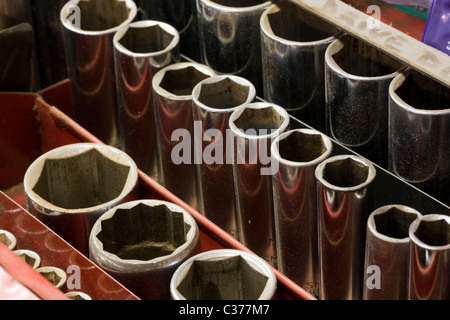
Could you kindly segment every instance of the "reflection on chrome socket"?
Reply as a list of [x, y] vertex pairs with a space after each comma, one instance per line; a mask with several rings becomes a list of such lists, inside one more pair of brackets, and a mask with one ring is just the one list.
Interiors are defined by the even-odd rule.
[[381, 166], [387, 168], [388, 159], [387, 155], [388, 147], [388, 116], [389, 86], [391, 81], [402, 67], [401, 63], [367, 43], [350, 35], [344, 35], [333, 42], [326, 50], [325, 58], [326, 103], [328, 122], [327, 133], [341, 143]]
[[[422, 217], [421, 213], [414, 209], [403, 205], [387, 205], [374, 210], [369, 217], [367, 225], [367, 235], [366, 239], [364, 288], [363, 299], [368, 300], [407, 300], [407, 295], [409, 255], [410, 247], [409, 228], [412, 222], [416, 219]], [[372, 265], [378, 268], [379, 274], [367, 272]]]
[[324, 57], [326, 48], [333, 41], [339, 32], [335, 27], [290, 1], [282, 1], [268, 9], [262, 14], [260, 23], [261, 27], [262, 62], [264, 93], [265, 100], [285, 107], [293, 116], [320, 131], [326, 132], [325, 101]]
[[125, 153], [111, 146], [89, 143], [80, 143], [68, 145], [54, 149], [44, 154], [34, 161], [25, 174], [24, 183], [28, 210], [55, 232], [84, 254], [88, 254], [88, 238], [92, 226], [99, 216], [111, 208], [121, 203], [137, 197], [138, 170], [133, 160]]
[[171, 25], [177, 29], [180, 34], [180, 48], [182, 54], [195, 61], [200, 62], [200, 42], [198, 32], [198, 24], [196, 6], [196, 0], [135, 0], [140, 11], [139, 13], [141, 20], [153, 20], [162, 21]]
[[92, 260], [141, 299], [170, 299], [170, 280], [177, 267], [197, 252], [199, 243], [199, 231], [195, 220], [187, 211], [172, 203], [156, 200], [138, 200], [119, 205], [102, 215], [95, 224], [90, 235], [89, 254]]
[[262, 97], [261, 47], [260, 24], [259, 26], [260, 18], [265, 9], [272, 5], [273, 1], [249, 0], [237, 0], [233, 1], [221, 0], [197, 0], [197, 6], [199, 29], [202, 52], [202, 62], [209, 66], [215, 71], [220, 74], [230, 74], [242, 77], [249, 80], [256, 88], [258, 95]]
[[117, 93], [118, 97], [118, 122], [121, 149], [133, 158], [139, 169], [160, 183], [160, 173], [157, 158], [157, 146], [154, 113], [154, 100], [152, 86], [152, 80], [157, 71], [172, 63], [179, 61], [179, 34], [175, 28], [165, 23], [147, 20], [135, 22], [125, 26], [118, 30], [113, 39], [115, 60]]
[[450, 300], [450, 272], [449, 268], [450, 262], [450, 217], [446, 215], [434, 214], [429, 214], [415, 220], [411, 225], [409, 230], [409, 234], [411, 241], [411, 245], [409, 269], [409, 289], [408, 298], [411, 300]]
[[[195, 63], [183, 62], [170, 65], [157, 72], [154, 77], [152, 83], [155, 109], [155, 117], [160, 173], [160, 182], [170, 191], [195, 209], [199, 209], [199, 199], [196, 167], [193, 160], [194, 152], [194, 145], [192, 139], [194, 137], [193, 126], [192, 97], [192, 92], [195, 86], [201, 81], [214, 75], [214, 72], [209, 67]], [[177, 144], [182, 137], [191, 141], [182, 141], [189, 144], [190, 154], [185, 162], [175, 161], [173, 153]], [[175, 134], [183, 129], [186, 136], [179, 137]]]
[[319, 274], [317, 228], [317, 190], [315, 172], [316, 166], [330, 156], [334, 145], [329, 138], [320, 132], [309, 129], [295, 129], [282, 134], [273, 142], [271, 148], [272, 160], [278, 162], [279, 171], [272, 177], [273, 191], [278, 270], [314, 296], [318, 297], [319, 285]]
[[389, 170], [396, 175], [428, 193], [439, 200], [450, 206], [450, 89], [423, 75], [411, 70], [407, 70], [399, 75], [392, 81], [389, 90], [390, 99], [389, 110]]
[[[123, 26], [129, 24], [135, 17], [137, 13], [136, 4], [131, 0], [107, 0], [103, 1], [87, 0], [71, 0], [62, 8], [60, 16], [63, 27], [63, 39], [69, 78], [71, 82], [75, 116], [77, 122], [106, 144], [111, 145], [117, 145], [118, 141], [117, 114], [117, 99], [115, 77], [113, 38], [114, 34]], [[77, 8], [75, 14], [73, 8]]]
[[316, 169], [315, 174], [317, 180], [318, 202], [319, 260], [320, 266], [320, 298], [326, 300], [357, 300], [362, 298], [363, 287], [365, 246], [367, 219], [373, 209], [373, 191], [371, 187], [376, 174], [376, 170], [372, 163], [361, 157], [352, 155], [338, 155], [329, 158], [318, 165]]
[[264, 260], [253, 254], [243, 251], [231, 249], [221, 249], [201, 253], [191, 258], [178, 267], [171, 280], [170, 287], [172, 299], [177, 300], [270, 300], [276, 298], [276, 288], [277, 282], [275, 274], [272, 267]]
[[253, 252], [268, 261], [272, 266], [276, 267], [276, 259], [275, 232], [273, 208], [272, 177], [278, 170], [270, 154], [270, 147], [273, 141], [288, 128], [290, 119], [286, 110], [278, 105], [262, 102], [257, 102], [243, 106], [231, 114], [229, 121], [229, 126], [235, 140], [234, 147], [233, 173], [237, 208], [237, 216], [240, 241]]
[[[254, 101], [256, 97], [255, 87], [246, 79], [235, 76], [214, 76], [199, 83], [193, 90], [193, 111], [194, 125], [200, 124], [200, 128], [194, 127], [194, 131], [200, 131], [201, 138], [194, 137], [195, 141], [200, 140], [202, 145], [195, 145], [194, 161], [197, 165], [199, 192], [201, 198], [200, 211], [210, 220], [234, 237], [238, 239], [236, 216], [236, 204], [233, 181], [233, 166], [228, 160], [227, 148], [230, 144], [227, 134], [229, 127], [229, 117], [236, 109]], [[215, 155], [216, 161], [208, 162], [204, 161], [204, 153], [213, 146], [220, 154]], [[218, 131], [216, 136], [211, 135], [212, 130]]]

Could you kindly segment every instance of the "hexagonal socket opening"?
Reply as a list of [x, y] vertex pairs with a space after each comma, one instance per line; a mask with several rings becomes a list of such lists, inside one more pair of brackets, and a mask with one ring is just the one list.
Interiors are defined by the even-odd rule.
[[94, 0], [80, 0], [78, 4], [80, 11], [80, 29], [87, 31], [101, 31], [111, 29], [117, 27], [127, 20], [130, 14], [130, 10], [125, 1], [111, 0], [96, 1]]
[[402, 210], [396, 207], [393, 207], [381, 213], [374, 216], [374, 221], [377, 232], [391, 238], [398, 239], [404, 239], [409, 237], [409, 227], [414, 220], [418, 218], [418, 214]]
[[65, 296], [72, 300], [79, 301], [85, 301], [92, 300], [90, 296], [82, 292], [70, 291], [72, 292], [69, 292], [65, 293]]
[[339, 33], [339, 30], [324, 20], [305, 10], [299, 6], [287, 1], [278, 4], [279, 10], [273, 10], [267, 14], [268, 26], [275, 36], [289, 41], [300, 42], [309, 42], [323, 40]]
[[238, 129], [245, 133], [249, 135], [265, 135], [270, 134], [279, 129], [282, 125], [285, 120], [286, 120], [284, 116], [279, 113], [274, 107], [269, 106], [262, 108], [245, 108], [236, 118], [233, 122]]
[[126, 183], [131, 168], [116, 162], [107, 157], [94, 148], [78, 155], [66, 158], [56, 159], [46, 159], [41, 173], [33, 190], [40, 197], [56, 206], [67, 209], [77, 209], [94, 207], [115, 199], [121, 194]]
[[15, 252], [18, 257], [19, 257], [26, 263], [33, 268], [36, 269], [39, 267], [40, 263], [40, 257], [35, 253], [31, 251], [25, 250], [18, 250], [16, 251]]
[[369, 176], [369, 168], [365, 165], [351, 158], [346, 158], [341, 160], [331, 161], [324, 166], [323, 173], [323, 178], [329, 183], [335, 186], [344, 188], [348, 188], [357, 186], [366, 182]]
[[173, 40], [175, 36], [167, 31], [158, 24], [153, 25], [141, 27], [131, 25], [119, 41], [121, 45], [130, 51], [136, 53], [149, 53], [163, 51], [170, 45]]
[[98, 233], [97, 238], [102, 242], [104, 251], [111, 253], [124, 260], [134, 260], [147, 261], [172, 254], [175, 250], [187, 241], [187, 235], [190, 229], [189, 225], [185, 223], [183, 213], [170, 210], [167, 206], [163, 205], [152, 207], [143, 204], [139, 204], [129, 209], [118, 209], [111, 218], [101, 221], [101, 232]]
[[188, 300], [257, 300], [261, 295], [267, 283], [268, 278], [250, 266], [248, 262], [240, 256], [236, 256], [222, 259], [216, 259], [209, 261], [202, 261], [198, 260], [194, 261], [187, 272], [185, 277], [178, 285], [177, 290]]
[[9, 232], [7, 232], [0, 230], [0, 242], [1, 242], [6, 246], [9, 248], [10, 248], [15, 245], [15, 240]]
[[421, 220], [414, 234], [419, 240], [428, 245], [433, 246], [446, 246], [450, 244], [450, 224], [444, 219], [437, 220], [429, 221], [425, 220]]
[[328, 149], [324, 141], [322, 136], [318, 134], [311, 134], [303, 132], [298, 131], [294, 131], [288, 135], [284, 138], [279, 140], [278, 147], [280, 157], [286, 160], [302, 163], [303, 162], [310, 162], [320, 157], [328, 151]]
[[430, 110], [441, 110], [450, 109], [450, 89], [430, 78], [415, 71], [411, 71], [406, 76], [404, 81], [395, 91], [400, 98], [406, 103], [415, 109]]
[[209, 78], [210, 76], [202, 72], [196, 68], [192, 66], [187, 67], [174, 70], [167, 70], [164, 75], [159, 86], [168, 92], [174, 95], [178, 96], [182, 96], [191, 95], [193, 90], [195, 86], [203, 80]]
[[403, 66], [402, 63], [386, 54], [375, 47], [363, 41], [351, 36], [345, 36], [340, 38], [344, 46], [337, 52], [332, 55], [336, 63], [346, 72], [353, 75], [365, 77], [376, 77], [389, 75], [400, 70]]
[[268, 1], [266, 0], [212, 0], [212, 2], [225, 6], [230, 7], [247, 7], [256, 6], [264, 3]]
[[212, 108], [225, 109], [233, 108], [243, 104], [248, 100], [249, 95], [250, 91], [250, 87], [246, 85], [241, 84], [228, 77], [226, 77], [219, 81], [211, 83], [206, 83], [201, 85], [198, 101], [207, 106]]
[[56, 287], [58, 288], [62, 287], [65, 283], [66, 279], [66, 275], [64, 271], [58, 268], [52, 267], [43, 267], [35, 270]]

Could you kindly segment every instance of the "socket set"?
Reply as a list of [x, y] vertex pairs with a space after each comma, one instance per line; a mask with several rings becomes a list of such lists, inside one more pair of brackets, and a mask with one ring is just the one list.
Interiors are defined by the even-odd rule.
[[[0, 292], [3, 298], [98, 300], [269, 299], [276, 300], [449, 299], [448, 234], [450, 227], [450, 118], [450, 57], [418, 41], [424, 23], [379, 1], [296, 0], [288, 1], [238, 1], [231, 9], [221, 0], [174, 1], [132, 0], [57, 0], [35, 3], [36, 32], [59, 38], [53, 47], [44, 39], [29, 50], [41, 53], [32, 63], [32, 76], [40, 65], [41, 78], [27, 77], [28, 82], [1, 86], [0, 96], [2, 156], [0, 160], [0, 240], [0, 280], [10, 284], [11, 291]], [[0, 11], [6, 17], [26, 17], [27, 0], [13, 6], [6, 0]], [[5, 41], [30, 34], [24, 23], [7, 28]], [[369, 5], [381, 8], [380, 25], [367, 12]], [[55, 57], [54, 63], [44, 62], [50, 47]], [[45, 17], [60, 24], [39, 24]]]

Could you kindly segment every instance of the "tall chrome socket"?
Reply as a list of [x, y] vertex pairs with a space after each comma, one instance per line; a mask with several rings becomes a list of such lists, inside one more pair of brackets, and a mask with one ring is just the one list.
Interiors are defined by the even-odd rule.
[[177, 267], [192, 256], [197, 253], [199, 241], [199, 231], [195, 220], [187, 211], [172, 203], [156, 200], [138, 200], [122, 204], [108, 211], [97, 220], [91, 232], [89, 245], [90, 251], [89, 256], [98, 265], [143, 300], [157, 300], [170, 299], [170, 280]]
[[277, 162], [272, 160], [270, 147], [273, 141], [288, 128], [290, 119], [286, 110], [278, 105], [262, 102], [258, 102], [249, 104], [238, 109], [230, 116], [229, 125], [234, 140], [234, 152], [233, 171], [238, 225], [240, 242], [256, 254], [269, 262], [275, 268], [277, 264], [277, 256], [275, 240], [275, 230], [273, 206], [272, 176], [278, 172]]
[[315, 130], [309, 129], [295, 129], [284, 133], [274, 140], [271, 147], [272, 161], [277, 161], [278, 172], [272, 176], [275, 228], [277, 255], [277, 268], [290, 279], [314, 296], [318, 298], [319, 288], [319, 267], [317, 221], [317, 185], [315, 177], [315, 170], [317, 165], [329, 157], [333, 149], [333, 144], [327, 136]]
[[449, 206], [450, 204], [450, 88], [438, 83], [424, 75], [412, 70], [406, 70], [394, 79], [389, 88], [389, 170], [397, 176], [421, 189]]
[[274, 103], [284, 107], [295, 117], [322, 132], [326, 131], [324, 57], [327, 47], [335, 40], [340, 31], [322, 19], [289, 1], [281, 1], [265, 10], [261, 17], [260, 23], [261, 27], [261, 43], [264, 97], [266, 101]]
[[115, 63], [115, 71], [117, 90], [118, 120], [120, 143], [120, 147], [136, 161], [137, 167], [160, 183], [160, 172], [158, 164], [155, 113], [152, 81], [155, 74], [161, 69], [168, 65], [179, 61], [179, 33], [173, 26], [162, 22], [145, 20], [132, 23], [123, 27], [115, 33], [113, 40]]
[[137, 13], [136, 4], [131, 0], [108, 0], [104, 1], [86, 0], [71, 0], [65, 4], [61, 11], [60, 16], [63, 27], [63, 39], [69, 78], [71, 83], [75, 117], [77, 122], [106, 144], [118, 146], [117, 98], [114, 59], [113, 36], [120, 28], [132, 22]]
[[364, 282], [363, 300], [407, 300], [408, 296], [408, 272], [410, 248], [409, 228], [413, 221], [422, 217], [421, 213], [414, 209], [403, 205], [387, 205], [374, 210], [369, 217], [367, 225], [367, 231], [365, 255]]
[[221, 75], [202, 80], [193, 90], [194, 149], [194, 162], [197, 166], [198, 181], [201, 211], [206, 217], [225, 231], [237, 239], [239, 238], [236, 216], [236, 202], [234, 189], [233, 172], [234, 147], [232, 143], [234, 140], [229, 129], [229, 119], [232, 113], [238, 108], [254, 101], [256, 97], [255, 88], [251, 82], [241, 77]]
[[202, 52], [202, 62], [210, 67], [219, 74], [224, 74], [240, 76], [250, 81], [255, 87], [259, 96], [263, 96], [263, 86], [261, 66], [261, 51], [260, 18], [265, 9], [272, 5], [274, 1], [252, 0], [236, 0], [232, 1], [220, 0], [197, 0], [197, 7], [200, 41]]
[[180, 34], [180, 50], [182, 54], [195, 61], [200, 63], [200, 43], [198, 31], [198, 23], [196, 7], [196, 0], [163, 0], [135, 0], [139, 10], [138, 16], [139, 14], [141, 20], [153, 20], [162, 21], [171, 25], [177, 29]]
[[160, 182], [170, 191], [195, 209], [200, 209], [196, 166], [193, 159], [194, 155], [194, 128], [192, 106], [192, 93], [195, 86], [204, 79], [214, 76], [214, 72], [207, 66], [195, 63], [185, 62], [180, 62], [168, 66], [157, 72], [154, 77], [152, 82], [154, 101], [157, 144], [160, 173]]
[[411, 300], [446, 300], [450, 299], [450, 272], [449, 268], [450, 262], [450, 219], [447, 215], [433, 214], [429, 214], [415, 220], [411, 225], [409, 231], [409, 236], [411, 240], [409, 267], [409, 287], [408, 298]]
[[328, 135], [332, 137], [342, 144], [381, 166], [387, 169], [388, 159], [388, 116], [389, 86], [391, 82], [401, 69], [403, 65], [398, 61], [365, 42], [350, 35], [344, 35], [337, 39], [326, 49], [325, 56], [326, 106], [328, 123], [327, 130]]
[[372, 163], [361, 157], [352, 155], [337, 155], [327, 159], [318, 165], [315, 172], [317, 181], [318, 203], [318, 232], [320, 279], [320, 287], [319, 298], [325, 300], [357, 300], [362, 299], [363, 289], [366, 230], [368, 217], [374, 209], [372, 183], [376, 175], [376, 170]]
[[231, 249], [220, 249], [201, 253], [191, 258], [178, 267], [171, 280], [170, 287], [172, 300], [270, 300], [276, 298], [277, 291], [277, 281], [273, 268], [263, 259], [253, 254], [243, 251]]
[[44, 154], [34, 161], [25, 173], [24, 184], [28, 210], [55, 232], [84, 254], [88, 254], [88, 242], [90, 231], [94, 223], [104, 212], [121, 203], [137, 197], [138, 177], [138, 170], [134, 161], [125, 153], [111, 146], [88, 143], [82, 143], [63, 146], [55, 149]]

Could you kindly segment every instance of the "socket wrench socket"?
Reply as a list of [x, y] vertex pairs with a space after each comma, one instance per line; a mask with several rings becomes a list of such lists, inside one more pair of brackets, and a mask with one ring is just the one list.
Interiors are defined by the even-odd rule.
[[104, 270], [143, 300], [164, 299], [170, 299], [170, 280], [177, 267], [190, 257], [197, 253], [199, 242], [199, 231], [195, 220], [187, 211], [172, 203], [156, 200], [136, 200], [116, 206], [101, 216], [95, 224], [90, 235], [89, 252], [90, 258]]
[[317, 185], [315, 177], [315, 170], [317, 165], [329, 157], [334, 149], [330, 138], [318, 131], [310, 129], [295, 129], [283, 133], [272, 142], [271, 151], [273, 161], [277, 161], [279, 170], [272, 178], [274, 205], [274, 212], [278, 270], [314, 296], [318, 298], [319, 286], [319, 273], [317, 219]]
[[264, 260], [251, 253], [243, 251], [231, 249], [220, 249], [201, 253], [191, 258], [178, 267], [172, 278], [170, 283], [171, 295], [173, 300], [270, 300], [276, 298], [276, 289], [277, 283], [275, 274], [273, 268]]
[[31, 164], [25, 173], [24, 184], [28, 210], [51, 229], [81, 252], [87, 255], [90, 230], [97, 219], [106, 211], [119, 204], [136, 198], [138, 190], [138, 170], [135, 163], [127, 154], [116, 148], [110, 146], [92, 143], [80, 143], [66, 145], [52, 150], [42, 155]]

